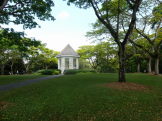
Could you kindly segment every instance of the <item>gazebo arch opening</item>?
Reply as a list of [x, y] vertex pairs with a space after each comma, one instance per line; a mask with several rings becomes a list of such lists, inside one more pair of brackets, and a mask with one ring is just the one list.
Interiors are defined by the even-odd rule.
[[75, 69], [79, 69], [79, 57], [80, 57], [69, 44], [60, 52], [60, 54], [56, 56], [58, 59], [58, 69], [62, 70], [61, 71], [61, 73], [64, 73], [64, 70]]

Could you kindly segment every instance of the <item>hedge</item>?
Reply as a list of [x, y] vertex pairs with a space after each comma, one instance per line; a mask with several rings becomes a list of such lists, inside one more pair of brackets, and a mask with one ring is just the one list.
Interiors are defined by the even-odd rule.
[[96, 73], [96, 71], [94, 70], [88, 70], [74, 69], [68, 69], [70, 70], [65, 70], [64, 73], [66, 75], [74, 74], [83, 73]]
[[52, 69], [42, 69], [44, 70], [39, 70], [34, 74], [47, 75], [57, 75], [61, 73], [61, 71], [60, 70]]

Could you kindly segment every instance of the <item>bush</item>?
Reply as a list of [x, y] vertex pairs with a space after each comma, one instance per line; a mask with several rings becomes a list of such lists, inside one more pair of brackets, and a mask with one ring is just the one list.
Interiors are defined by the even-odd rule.
[[46, 69], [48, 70], [42, 69], [44, 70], [39, 70], [35, 73], [37, 74], [44, 75], [56, 75], [60, 74], [61, 71], [60, 70], [52, 69]]
[[78, 70], [74, 69], [75, 70], [65, 70], [64, 73], [65, 75], [74, 74], [78, 73]]
[[95, 73], [97, 71], [93, 70], [87, 70], [73, 69], [68, 69], [70, 70], [65, 70], [64, 73], [66, 75], [74, 74], [83, 73]]

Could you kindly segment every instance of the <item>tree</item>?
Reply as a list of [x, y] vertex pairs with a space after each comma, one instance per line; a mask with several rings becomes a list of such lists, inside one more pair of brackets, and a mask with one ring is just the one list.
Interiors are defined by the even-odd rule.
[[88, 60], [89, 64], [90, 64], [91, 68], [96, 69], [97, 67], [96, 59], [94, 53], [94, 45], [83, 45], [85, 46], [80, 46], [78, 50], [77, 51], [81, 58], [81, 59]]
[[41, 68], [46, 69], [50, 69], [48, 68], [52, 69], [57, 68], [57, 60], [56, 55], [60, 54], [59, 53], [59, 52], [46, 48], [45, 45], [42, 45], [38, 47], [39, 51], [39, 55], [34, 59], [38, 60], [35, 62], [39, 62], [41, 64]]
[[[162, 54], [160, 55], [159, 68], [159, 72], [162, 73]], [[160, 53], [162, 53], [162, 44], [160, 48]]]
[[95, 45], [91, 45], [83, 46], [79, 47], [78, 52], [80, 56], [81, 59], [88, 60], [90, 67], [99, 72], [115, 72], [117, 68], [118, 63], [117, 65], [116, 61], [117, 62], [115, 58], [116, 56], [116, 51], [115, 49], [117, 48], [112, 47], [112, 45], [108, 42], [103, 42], [99, 43]]
[[10, 63], [10, 70], [11, 68], [10, 72], [11, 76], [14, 72], [13, 71], [13, 67], [17, 60], [19, 60], [21, 58], [21, 54], [18, 49], [18, 46], [16, 45], [14, 45], [8, 48], [9, 59]]
[[117, 61], [117, 55], [116, 50], [118, 49], [114, 46], [113, 45], [112, 43], [106, 42], [102, 42], [98, 44], [95, 47], [95, 52], [98, 64], [99, 65], [97, 69], [100, 72], [116, 72], [117, 67], [118, 69], [118, 64], [116, 63]]
[[15, 62], [19, 57], [20, 61], [21, 59], [29, 57], [28, 56], [30, 46], [31, 47], [35, 47], [41, 44], [40, 41], [34, 40], [36, 39], [25, 38], [23, 33], [19, 32], [16, 32], [12, 29], [2, 29], [0, 32], [0, 60], [1, 74], [4, 74], [5, 65], [10, 61], [11, 73], [13, 72], [13, 66]]
[[26, 57], [24, 59], [26, 71], [27, 73], [43, 69], [56, 69], [57, 67], [57, 60], [56, 56], [58, 53], [58, 52], [47, 48], [46, 45], [41, 43], [39, 46], [32, 46], [30, 47]]
[[40, 41], [33, 39], [35, 40], [28, 38], [23, 38], [22, 43], [24, 45], [21, 49], [20, 47], [22, 53], [22, 57], [24, 62], [25, 72], [28, 73], [31, 65], [32, 65], [33, 61], [33, 59], [37, 57], [39, 55], [39, 51], [37, 47], [40, 47], [38, 46], [42, 45]]
[[[119, 82], [124, 82], [126, 81], [125, 76], [125, 46], [127, 43], [132, 32], [133, 31], [136, 20], [136, 15], [142, 0], [112, 0], [114, 1], [110, 0], [69, 0], [68, 3], [73, 3], [79, 7], [82, 8], [87, 8], [92, 7], [98, 19], [107, 29], [117, 44], [119, 49], [118, 48], [119, 62]], [[119, 32], [122, 28], [122, 25], [125, 25], [123, 24], [128, 25], [124, 28], [125, 32], [124, 37], [120, 39]]]
[[[158, 75], [159, 73], [159, 63], [160, 51], [160, 47], [162, 43], [162, 3], [159, 3], [158, 6], [154, 7], [155, 8], [151, 11], [153, 12], [148, 14], [143, 15], [142, 13], [142, 16], [140, 20], [144, 26], [138, 25], [137, 23], [136, 28], [136, 32], [139, 34], [138, 39], [130, 39], [130, 43], [131, 42], [136, 46], [142, 49], [144, 49], [142, 50], [150, 55], [150, 58], [149, 63], [151, 63], [151, 59], [152, 57], [155, 61], [155, 65], [154, 66], [155, 70], [155, 74]], [[146, 48], [144, 45], [146, 44], [140, 44], [136, 42], [141, 39], [147, 43], [149, 44], [149, 48]], [[148, 30], [152, 29], [151, 34]], [[149, 73], [151, 70], [152, 69], [149, 69]], [[150, 64], [149, 67], [151, 68]], [[151, 51], [150, 49], [151, 47]]]
[[[126, 68], [127, 72], [139, 72], [137, 73], [142, 72], [146, 72], [147, 68], [147, 64], [146, 64], [148, 59], [148, 55], [147, 53], [143, 53], [143, 50], [137, 47], [130, 43], [128, 45], [127, 43], [126, 50], [126, 63], [127, 67]], [[139, 41], [141, 44], [142, 41]], [[145, 43], [143, 43], [143, 44], [147, 44]]]
[[36, 21], [36, 17], [40, 20], [54, 20], [54, 18], [51, 14], [52, 9], [50, 8], [54, 6], [54, 4], [52, 0], [1, 0], [0, 3], [0, 23], [3, 24], [7, 24], [11, 23], [18, 24], [23, 24], [23, 27], [26, 28], [31, 28], [29, 29], [36, 27], [38, 25]]
[[24, 34], [20, 32], [16, 32], [12, 29], [4, 29], [0, 30], [0, 60], [1, 74], [4, 74], [4, 70], [5, 66], [8, 61], [10, 56], [8, 52], [10, 47], [12, 46], [16, 44], [17, 44], [17, 43], [21, 38], [22, 40], [23, 35]]
[[95, 42], [109, 40], [113, 43], [113, 39], [110, 37], [108, 33], [109, 33], [109, 32], [105, 26], [99, 21], [95, 21], [97, 22], [91, 24], [92, 28], [92, 30], [87, 32], [86, 35], [86, 37], [90, 39], [91, 40], [93, 41], [91, 42]]
[[[38, 24], [36, 21], [36, 19], [43, 20], [54, 20], [54, 18], [51, 14], [52, 9], [50, 8], [54, 6], [54, 4], [52, 0], [1, 0], [0, 3], [0, 24], [6, 24], [13, 23], [17, 25], [20, 24], [22, 24], [24, 29], [30, 28], [28, 29], [34, 28], [38, 26]], [[0, 36], [0, 56], [1, 74], [4, 74], [5, 63], [8, 61], [8, 53], [5, 52], [8, 47], [8, 46], [15, 45], [13, 44], [17, 42], [20, 44], [18, 45], [22, 44], [22, 46], [18, 46], [20, 50], [21, 49], [23, 51], [27, 50], [28, 44], [26, 48], [25, 45], [27, 45], [23, 42], [18, 40], [21, 40], [15, 38], [19, 36], [19, 35], [14, 32], [12, 28], [8, 34], [8, 32], [7, 30], [3, 30]], [[4, 44], [5, 42], [3, 41], [6, 41], [6, 44]], [[15, 41], [10, 41], [10, 40], [14, 40]], [[13, 39], [14, 37], [15, 39], [15, 40]], [[6, 35], [4, 34], [7, 33]], [[24, 52], [23, 54], [25, 54]], [[10, 45], [9, 44], [10, 42]]]

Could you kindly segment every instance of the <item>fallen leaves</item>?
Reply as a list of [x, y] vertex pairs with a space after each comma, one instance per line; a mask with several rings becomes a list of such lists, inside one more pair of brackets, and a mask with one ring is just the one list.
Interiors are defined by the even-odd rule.
[[0, 103], [0, 110], [6, 109], [8, 107], [12, 105], [12, 103], [7, 102], [3, 101], [1, 102]]
[[117, 82], [114, 82], [106, 84], [106, 86], [112, 88], [122, 90], [135, 90], [142, 91], [146, 91], [150, 90], [150, 88], [146, 86], [140, 84], [129, 82], [123, 82], [125, 83]]

